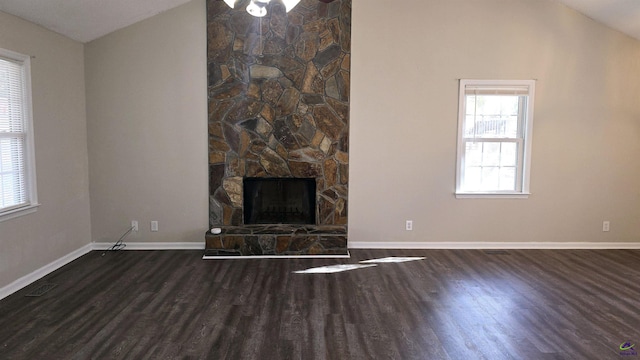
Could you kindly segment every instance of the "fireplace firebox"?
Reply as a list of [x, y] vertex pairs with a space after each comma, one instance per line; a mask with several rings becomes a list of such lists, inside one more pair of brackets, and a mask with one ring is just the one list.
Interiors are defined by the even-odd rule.
[[245, 178], [243, 182], [244, 202], [244, 225], [259, 224], [316, 224], [316, 198], [316, 180], [312, 178]]

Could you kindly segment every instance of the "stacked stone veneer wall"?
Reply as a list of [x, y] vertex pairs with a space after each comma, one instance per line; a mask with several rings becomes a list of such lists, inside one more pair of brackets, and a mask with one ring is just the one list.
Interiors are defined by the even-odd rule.
[[[245, 11], [246, 0], [231, 10], [223, 1], [207, 0], [209, 131], [210, 226], [222, 228], [222, 234], [206, 234], [206, 252], [210, 255], [242, 255], [341, 254], [347, 251], [347, 219], [348, 201], [350, 46], [351, 0], [337, 0], [329, 4], [314, 0], [303, 0], [287, 14], [281, 2], [273, 1], [268, 7], [268, 15], [262, 18], [253, 17]], [[243, 226], [243, 205], [242, 182], [245, 177], [315, 178], [317, 185], [316, 225]]]

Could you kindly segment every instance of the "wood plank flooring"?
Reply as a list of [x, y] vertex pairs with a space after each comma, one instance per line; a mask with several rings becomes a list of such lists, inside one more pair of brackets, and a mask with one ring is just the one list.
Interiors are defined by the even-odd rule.
[[[619, 348], [625, 341], [640, 345], [640, 250], [510, 250], [505, 254], [489, 254], [481, 250], [351, 250], [352, 259], [305, 259], [201, 260], [201, 251], [125, 251], [109, 253], [92, 252], [0, 302], [0, 359], [498, 359], [631, 359], [639, 356]], [[335, 274], [293, 274], [297, 271], [317, 266], [350, 263], [389, 256], [425, 256], [425, 260], [402, 263], [392, 263]], [[24, 297], [29, 292], [42, 283], [58, 284], [42, 297]]]

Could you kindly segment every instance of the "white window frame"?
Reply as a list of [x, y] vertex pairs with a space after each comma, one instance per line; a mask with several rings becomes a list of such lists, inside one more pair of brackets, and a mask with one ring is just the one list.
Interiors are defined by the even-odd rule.
[[[535, 91], [535, 80], [481, 80], [461, 79], [459, 90], [458, 135], [456, 181], [456, 198], [528, 198], [530, 189], [531, 146], [533, 135], [533, 115]], [[466, 119], [466, 94], [469, 87], [493, 89], [497, 88], [501, 92], [513, 88], [528, 88], [526, 103], [519, 106], [520, 110], [519, 118], [520, 124], [520, 130], [517, 138], [470, 138], [464, 137], [464, 127]], [[516, 166], [516, 187], [515, 191], [497, 190], [475, 190], [463, 189], [466, 145], [468, 141], [479, 142], [516, 142], [519, 154]]]
[[22, 67], [22, 111], [23, 131], [19, 133], [15, 132], [7, 133], [0, 133], [0, 137], [16, 137], [16, 135], [23, 138], [23, 167], [25, 184], [24, 188], [26, 200], [24, 203], [14, 206], [0, 209], [0, 222], [35, 212], [39, 205], [37, 195], [34, 144], [34, 138], [32, 112], [31, 64], [31, 60], [30, 56], [25, 55], [8, 50], [0, 48], [0, 59], [18, 64]]

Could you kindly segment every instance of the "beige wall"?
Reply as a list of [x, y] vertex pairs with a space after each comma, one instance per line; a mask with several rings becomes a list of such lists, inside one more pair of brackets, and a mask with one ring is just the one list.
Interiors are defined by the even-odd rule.
[[[640, 177], [640, 168], [634, 158], [640, 149], [640, 105], [634, 100], [640, 97], [640, 43], [553, 1], [482, 0], [414, 0], [398, 5], [385, 0], [354, 0], [353, 17], [349, 242], [353, 244], [420, 242], [619, 242], [640, 240], [640, 195], [635, 183]], [[131, 219], [140, 220], [141, 231], [129, 241], [202, 241], [207, 226], [206, 139], [206, 56], [204, 0], [198, 0], [87, 44], [86, 67], [93, 241], [113, 241], [126, 230]], [[457, 87], [459, 78], [537, 79], [531, 185], [530, 199], [458, 199], [454, 197], [457, 118]], [[159, 220], [161, 232], [149, 233], [149, 220]], [[414, 232], [404, 231], [404, 220], [414, 220]], [[602, 220], [611, 220], [611, 232], [601, 232]]]
[[[553, 1], [451, 0], [409, 1], [400, 8], [385, 0], [354, 0], [353, 19], [349, 243], [355, 244], [388, 244], [473, 241], [478, 242], [620, 242], [640, 240], [640, 168], [634, 156], [640, 152], [640, 102], [640, 42], [609, 29]], [[85, 52], [91, 219], [89, 223], [82, 45], [1, 13], [0, 46], [38, 57], [33, 61], [36, 144], [40, 199], [44, 206], [35, 214], [1, 223], [0, 286], [89, 243], [88, 237], [97, 242], [113, 242], [126, 230], [131, 219], [139, 220], [141, 230], [127, 240], [147, 242], [202, 242], [207, 227], [206, 52], [204, 0], [197, 0], [87, 44]], [[463, 199], [454, 198], [457, 115], [457, 82], [461, 78], [537, 79], [531, 185], [532, 196], [527, 200]], [[160, 232], [149, 232], [150, 220], [160, 221]], [[602, 220], [611, 220], [611, 232], [601, 232]], [[406, 219], [414, 220], [414, 232], [403, 230]]]
[[[637, 242], [640, 238], [640, 167], [635, 157], [640, 151], [640, 43], [552, 1], [482, 0], [410, 0], [398, 5], [388, 0], [353, 0], [353, 19], [349, 241], [353, 244], [388, 244], [473, 241], [570, 242]], [[42, 205], [36, 213], [0, 223], [0, 287], [92, 242], [115, 242], [133, 219], [140, 221], [140, 231], [127, 240], [149, 242], [203, 242], [207, 224], [206, 53], [205, 0], [195, 1], [104, 37], [84, 46], [66, 38], [9, 15], [0, 13], [0, 47], [37, 57], [32, 62], [34, 118], [39, 199]], [[461, 78], [537, 79], [531, 185], [532, 196], [526, 200], [458, 199], [454, 197], [457, 114], [457, 82]], [[150, 233], [149, 221], [159, 220], [160, 232]], [[611, 220], [611, 232], [601, 232], [602, 220]], [[406, 219], [414, 220], [414, 232], [403, 230]]]
[[[92, 231], [92, 239], [96, 242], [113, 242], [128, 229], [131, 220], [139, 220], [140, 231], [126, 238], [129, 242], [199, 242], [203, 244], [208, 224], [207, 127], [205, 0], [197, 0], [189, 3], [86, 44], [85, 53]], [[150, 232], [151, 220], [159, 221], [159, 232]]]
[[0, 47], [27, 55], [35, 56], [31, 63], [32, 71], [33, 118], [34, 125], [38, 198], [41, 205], [36, 213], [0, 222], [0, 288], [90, 243], [91, 239], [89, 198], [84, 76], [83, 45], [13, 16], [0, 12]]
[[[412, 0], [401, 3], [384, 0], [353, 0], [353, 20], [349, 243], [440, 242], [626, 242], [640, 240], [640, 165], [637, 159], [640, 146], [640, 42], [609, 29], [553, 1], [482, 0]], [[458, 82], [460, 78], [483, 79], [537, 79], [533, 138], [531, 194], [530, 199], [458, 199], [454, 198], [456, 151]], [[611, 220], [611, 232], [602, 232], [602, 220]], [[414, 220], [414, 231], [404, 231], [406, 219]]]
[[[482, 0], [412, 0], [401, 3], [384, 0], [353, 0], [349, 242], [357, 244], [376, 243], [488, 241], [559, 242], [637, 242], [640, 238], [640, 166], [636, 159], [640, 146], [640, 42], [596, 23], [554, 1]], [[140, 220], [140, 231], [127, 240], [151, 242], [203, 242], [207, 224], [206, 53], [205, 0], [195, 1], [104, 37], [84, 46], [10, 15], [0, 13], [0, 47], [37, 57], [32, 62], [34, 118], [39, 199], [42, 205], [36, 213], [0, 223], [0, 287], [90, 243], [115, 241], [128, 227], [130, 220]], [[532, 196], [526, 200], [458, 199], [454, 197], [457, 114], [457, 82], [461, 78], [537, 79], [531, 185]], [[150, 220], [159, 220], [160, 232], [149, 232]], [[611, 220], [611, 232], [601, 232], [602, 220]], [[414, 232], [403, 230], [406, 219], [414, 220]]]

